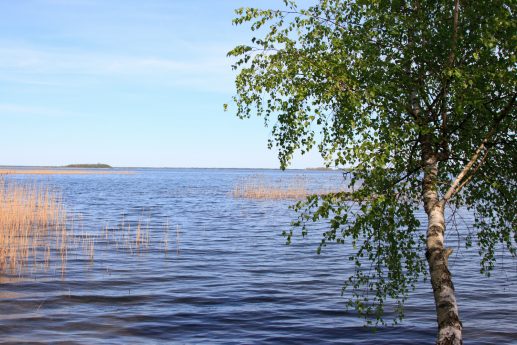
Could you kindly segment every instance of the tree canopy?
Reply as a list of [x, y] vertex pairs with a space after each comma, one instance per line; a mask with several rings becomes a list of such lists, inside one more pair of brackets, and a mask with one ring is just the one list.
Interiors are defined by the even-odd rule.
[[[436, 247], [446, 270], [450, 249], [442, 248], [445, 225], [435, 228], [431, 214], [435, 207], [451, 206], [451, 216], [456, 208], [467, 208], [473, 212], [475, 232], [465, 238], [465, 246], [478, 245], [481, 258], [481, 272], [488, 275], [494, 264], [496, 250], [502, 247], [515, 257], [517, 237], [515, 196], [517, 192], [516, 98], [517, 6], [516, 1], [402, 0], [382, 1], [320, 0], [307, 9], [298, 8], [294, 1], [286, 0], [284, 9], [262, 9], [246, 8], [238, 9], [234, 24], [248, 23], [256, 34], [249, 44], [237, 46], [228, 54], [236, 59], [233, 67], [237, 70], [235, 103], [238, 117], [262, 116], [273, 132], [268, 147], [277, 149], [281, 167], [286, 169], [294, 153], [318, 149], [327, 165], [347, 169], [350, 193], [333, 193], [323, 196], [312, 196], [293, 207], [300, 213], [293, 229], [285, 234], [289, 242], [297, 228], [305, 236], [308, 222], [327, 219], [330, 227], [323, 235], [319, 251], [329, 242], [342, 243], [351, 242], [357, 250], [349, 256], [356, 269], [345, 285], [349, 303], [370, 321], [381, 323], [387, 299], [394, 299], [400, 308], [416, 283], [427, 274], [426, 258], [433, 276], [432, 256]], [[426, 234], [416, 216], [423, 206], [430, 217]], [[435, 233], [441, 233], [441, 248], [429, 242]]]

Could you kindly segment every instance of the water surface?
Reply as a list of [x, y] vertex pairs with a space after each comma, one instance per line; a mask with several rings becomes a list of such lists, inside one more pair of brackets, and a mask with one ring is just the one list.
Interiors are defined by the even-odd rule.
[[[303, 178], [312, 189], [340, 183], [342, 176], [337, 172], [210, 169], [136, 169], [133, 175], [64, 175], [46, 176], [39, 179], [61, 191], [66, 206], [76, 215], [75, 234], [79, 238], [85, 234], [102, 234], [106, 227], [112, 232], [123, 224], [149, 224], [150, 246], [138, 254], [116, 249], [113, 244], [97, 243], [93, 263], [79, 253], [69, 252], [66, 276], [62, 279], [58, 268], [23, 280], [4, 276], [0, 291], [0, 343], [135, 344], [203, 344], [210, 343], [233, 344], [296, 344], [317, 343], [342, 344], [434, 344], [436, 326], [433, 298], [429, 283], [421, 284], [411, 297], [406, 308], [406, 319], [401, 325], [382, 328], [374, 332], [366, 328], [352, 311], [346, 311], [345, 298], [341, 296], [341, 285], [352, 269], [344, 246], [328, 246], [322, 255], [316, 255], [316, 247], [323, 228], [316, 226], [313, 235], [306, 239], [296, 238], [292, 246], [285, 246], [281, 232], [288, 229], [294, 214], [287, 208], [293, 201], [279, 200], [256, 200], [233, 198], [231, 191], [243, 178], [258, 174], [271, 181]], [[465, 344], [517, 344], [517, 269], [515, 261], [503, 255], [491, 279], [480, 276], [476, 250], [457, 249], [450, 260], [464, 327]], [[466, 212], [458, 231], [465, 231], [471, 220]], [[455, 247], [455, 232], [448, 236], [449, 245]], [[165, 227], [170, 230], [166, 247], [163, 239]], [[35, 177], [18, 176], [12, 179], [31, 179]]]

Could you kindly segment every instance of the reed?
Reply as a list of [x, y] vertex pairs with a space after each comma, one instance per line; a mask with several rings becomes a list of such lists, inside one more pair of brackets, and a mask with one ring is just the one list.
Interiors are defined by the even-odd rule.
[[166, 257], [168, 252], [169, 246], [168, 244], [169, 240], [169, 221], [167, 218], [166, 223], [164, 226], [164, 238], [163, 236], [164, 250], [165, 255]]
[[150, 233], [151, 229], [150, 224], [151, 220], [149, 218], [144, 224], [140, 218], [137, 222], [132, 222], [126, 219], [125, 214], [123, 214], [118, 226], [111, 228], [106, 223], [101, 234], [99, 234], [99, 243], [101, 238], [103, 239], [102, 244], [107, 247], [112, 246], [119, 252], [125, 252], [132, 255], [134, 254], [138, 254], [150, 248], [151, 238]]
[[[0, 280], [15, 275], [26, 277], [55, 268], [55, 272], [61, 272], [62, 279], [66, 272], [67, 259], [70, 254], [75, 257], [82, 256], [91, 268], [98, 257], [96, 251], [115, 247], [118, 254], [131, 256], [152, 251], [160, 244], [162, 238], [166, 256], [169, 249], [169, 220], [163, 230], [163, 238], [156, 233], [155, 239], [158, 243], [152, 243], [150, 217], [145, 223], [140, 220], [129, 221], [123, 214], [119, 225], [113, 228], [107, 224], [98, 231], [90, 228], [85, 229], [81, 214], [71, 215], [67, 213], [61, 199], [60, 195], [43, 185], [33, 182], [18, 182], [0, 178]], [[179, 226], [176, 226], [176, 254], [180, 254], [180, 243], [181, 231]], [[60, 263], [60, 269], [53, 263]], [[153, 232], [160, 231], [157, 227]]]
[[258, 199], [270, 199], [274, 200], [285, 199], [292, 199], [296, 200], [303, 199], [312, 194], [323, 194], [340, 192], [343, 189], [328, 187], [309, 188], [309, 184], [307, 178], [303, 176], [296, 176], [283, 179], [272, 180], [260, 175], [253, 175], [237, 182], [234, 187], [232, 193], [233, 197], [237, 198]]
[[176, 227], [176, 254], [179, 255], [180, 251], [180, 246], [181, 230], [178, 224]]
[[82, 242], [81, 246], [83, 250], [83, 254], [88, 260], [90, 266], [93, 266], [95, 254], [95, 246], [98, 239], [95, 235], [89, 234], [84, 234], [80, 237], [82, 237]]
[[255, 175], [239, 181], [233, 188], [232, 195], [237, 198], [262, 199], [296, 199], [305, 197], [308, 193], [305, 181], [299, 180], [290, 182], [282, 181], [269, 181], [263, 176]]
[[134, 174], [134, 172], [128, 171], [113, 171], [99, 170], [93, 169], [89, 170], [65, 169], [0, 169], [0, 175], [83, 175], [87, 174], [104, 175], [120, 174], [125, 175], [130, 174]]
[[0, 274], [10, 273], [15, 274], [20, 274], [26, 271], [31, 265], [35, 267], [41, 266], [45, 269], [49, 269], [51, 258], [58, 257], [63, 271], [66, 263], [68, 236], [66, 211], [58, 194], [54, 193], [47, 187], [33, 183], [17, 183], [0, 178]]

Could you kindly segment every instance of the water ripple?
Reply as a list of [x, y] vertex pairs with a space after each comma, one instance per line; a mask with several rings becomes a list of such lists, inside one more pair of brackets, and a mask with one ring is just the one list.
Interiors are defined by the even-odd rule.
[[[65, 277], [61, 278], [59, 270], [38, 274], [36, 278], [3, 277], [0, 286], [0, 344], [301, 344], [314, 343], [337, 344], [433, 344], [435, 337], [436, 322], [432, 292], [428, 282], [420, 284], [410, 298], [405, 311], [406, 319], [402, 325], [380, 328], [375, 332], [364, 327], [353, 311], [347, 311], [340, 287], [352, 269], [346, 257], [346, 246], [328, 246], [321, 256], [314, 254], [321, 228], [306, 240], [297, 239], [292, 246], [285, 246], [281, 231], [289, 228], [293, 213], [288, 208], [292, 201], [243, 200], [231, 198], [231, 190], [238, 180], [258, 173], [272, 179], [297, 178], [302, 172], [313, 185], [340, 183], [341, 174], [320, 172], [226, 170], [140, 169], [134, 175], [56, 175], [47, 181], [61, 190], [66, 203], [80, 220], [77, 224], [76, 235], [83, 233], [99, 236], [94, 261], [90, 261], [79, 253], [70, 252]], [[480, 276], [476, 252], [463, 250], [450, 260], [465, 330], [466, 344], [517, 343], [517, 307], [517, 267], [514, 261], [505, 258], [506, 268], [497, 270], [490, 279]], [[123, 222], [134, 227], [141, 221], [144, 226], [149, 221], [150, 248], [131, 254], [103, 237], [103, 231], [117, 232]], [[164, 241], [164, 229], [169, 226], [167, 247]]]

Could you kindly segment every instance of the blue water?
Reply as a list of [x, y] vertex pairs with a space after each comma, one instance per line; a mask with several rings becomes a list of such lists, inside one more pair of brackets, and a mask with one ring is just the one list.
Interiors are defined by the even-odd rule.
[[[79, 249], [70, 249], [64, 278], [58, 267], [27, 277], [4, 277], [0, 286], [0, 343], [57, 344], [294, 344], [322, 343], [335, 344], [434, 344], [436, 327], [433, 296], [428, 282], [420, 284], [407, 303], [404, 322], [400, 325], [381, 328], [374, 332], [364, 327], [353, 311], [346, 311], [346, 298], [341, 295], [341, 285], [352, 269], [344, 246], [328, 246], [321, 255], [316, 255], [316, 247], [324, 225], [317, 225], [309, 239], [296, 238], [291, 246], [286, 246], [281, 232], [288, 229], [294, 214], [288, 207], [292, 200], [253, 200], [232, 197], [233, 187], [248, 176], [259, 175], [268, 182], [303, 178], [311, 189], [341, 183], [342, 178], [338, 172], [204, 169], [134, 169], [134, 175], [52, 175], [37, 178], [61, 192], [65, 204], [74, 218], [74, 234], [79, 240], [87, 234], [98, 236], [93, 263]], [[491, 278], [480, 276], [476, 250], [457, 249], [449, 259], [464, 327], [465, 344], [517, 344], [517, 268], [515, 260], [502, 255]], [[109, 241], [102, 242], [103, 231], [116, 231], [122, 224], [132, 224], [133, 230], [139, 221], [149, 226], [149, 245], [140, 252], [133, 248], [133, 254]], [[466, 212], [457, 228], [461, 235], [472, 220]], [[448, 237], [449, 245], [457, 248], [455, 229]], [[164, 240], [164, 229], [169, 229], [167, 247]], [[34, 177], [15, 176], [10, 179], [34, 179]]]

